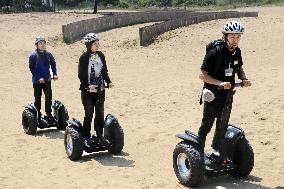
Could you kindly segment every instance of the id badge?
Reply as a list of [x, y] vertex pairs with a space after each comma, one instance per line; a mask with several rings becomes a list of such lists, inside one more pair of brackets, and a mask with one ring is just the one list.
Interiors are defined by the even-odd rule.
[[225, 69], [225, 76], [232, 76], [233, 74], [233, 68], [227, 68], [229, 69]]

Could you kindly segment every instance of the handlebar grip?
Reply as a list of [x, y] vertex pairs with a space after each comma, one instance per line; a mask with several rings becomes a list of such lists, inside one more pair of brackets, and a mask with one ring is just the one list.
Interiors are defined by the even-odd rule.
[[[109, 85], [104, 85], [106, 86], [98, 86], [94, 88], [98, 90], [99, 88], [103, 89], [101, 88], [105, 89], [103, 88], [109, 88]], [[86, 87], [85, 90], [89, 91], [90, 90], [89, 87]]]
[[225, 89], [224, 88], [224, 86], [222, 85], [218, 85], [218, 89], [221, 90]]
[[[243, 87], [244, 86], [243, 82], [239, 82], [234, 84], [234, 88], [239, 87]], [[224, 89], [224, 86], [223, 85], [219, 85], [218, 88], [220, 90]]]

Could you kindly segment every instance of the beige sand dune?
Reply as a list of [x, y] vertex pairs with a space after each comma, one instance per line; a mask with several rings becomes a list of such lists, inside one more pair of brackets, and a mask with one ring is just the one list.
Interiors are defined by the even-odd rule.
[[[115, 85], [114, 89], [108, 90], [105, 112], [116, 115], [125, 131], [125, 147], [121, 155], [115, 156], [105, 153], [84, 154], [82, 160], [75, 162], [70, 161], [66, 156], [63, 144], [63, 133], [52, 129], [39, 131], [35, 136], [29, 136], [23, 133], [21, 126], [21, 114], [25, 103], [33, 100], [33, 91], [27, 61], [29, 54], [34, 49], [33, 40], [35, 36], [41, 34], [48, 37], [48, 49], [53, 53], [57, 60], [60, 80], [53, 84], [53, 97], [62, 99], [68, 108], [70, 117], [83, 118], [83, 109], [78, 88], [77, 69], [78, 58], [84, 48], [82, 41], [67, 45], [61, 42], [61, 24], [93, 16], [85, 15], [38, 13], [20, 14], [0, 15], [0, 55], [1, 59], [0, 92], [1, 111], [0, 144], [0, 188], [139, 188], [186, 188], [178, 183], [172, 167], [172, 152], [178, 141], [174, 135], [188, 129], [197, 132], [200, 124], [202, 109], [198, 102], [202, 83], [198, 78], [199, 69], [205, 52], [205, 46], [209, 41], [220, 37], [220, 28], [226, 20], [210, 21], [178, 29], [167, 33], [158, 38], [151, 46], [145, 48], [138, 45], [138, 29], [140, 25], [116, 29], [101, 33], [101, 48], [106, 56], [110, 75]], [[201, 188], [256, 188], [265, 189], [284, 187], [284, 135], [283, 128], [284, 100], [283, 79], [284, 65], [284, 7], [258, 7], [240, 9], [259, 11], [259, 18], [241, 18], [246, 30], [240, 45], [242, 50], [247, 74], [253, 83], [251, 88], [241, 89], [236, 93], [231, 122], [242, 127], [251, 143], [255, 153], [255, 166], [248, 179], [240, 180], [225, 176], [205, 180]], [[212, 139], [211, 132], [206, 143], [208, 150]]]

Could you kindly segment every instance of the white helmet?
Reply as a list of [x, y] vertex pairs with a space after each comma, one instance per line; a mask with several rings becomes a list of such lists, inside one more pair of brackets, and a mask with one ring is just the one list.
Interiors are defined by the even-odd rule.
[[228, 22], [223, 26], [222, 31], [223, 34], [235, 33], [239, 33], [242, 34], [244, 32], [244, 28], [240, 22], [236, 21], [230, 21]]
[[84, 38], [84, 43], [87, 44], [92, 42], [95, 41], [99, 40], [98, 35], [94, 33], [88, 33]]
[[37, 36], [35, 39], [35, 44], [39, 44], [37, 43], [43, 41], [46, 42], [45, 38], [42, 36]]

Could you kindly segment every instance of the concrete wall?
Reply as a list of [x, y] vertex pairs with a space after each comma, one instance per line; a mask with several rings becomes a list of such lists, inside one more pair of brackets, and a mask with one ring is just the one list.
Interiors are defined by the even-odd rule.
[[93, 32], [100, 32], [115, 28], [136, 24], [151, 22], [155, 22], [171, 20], [186, 17], [190, 17], [202, 14], [209, 14], [204, 12], [196, 12], [181, 10], [183, 11], [160, 11], [144, 12], [128, 13], [116, 15], [105, 16], [103, 17], [90, 19], [79, 21], [62, 26], [63, 38], [65, 42], [70, 43], [80, 39], [88, 33]]
[[88, 33], [93, 32], [97, 33], [115, 28], [136, 24], [151, 22], [157, 22], [164, 21], [161, 23], [157, 23], [153, 25], [145, 27], [139, 29], [140, 45], [144, 46], [150, 44], [153, 40], [157, 36], [170, 30], [176, 29], [176, 28], [205, 21], [224, 18], [247, 17], [257, 17], [259, 13], [255, 12], [238, 12], [234, 11], [220, 12], [196, 12], [181, 10], [177, 10], [175, 11], [160, 11], [142, 12], [119, 14], [115, 14], [113, 15], [79, 21], [62, 26], [63, 38], [65, 42], [70, 43], [82, 39], [82, 37]]
[[139, 29], [140, 45], [142, 46], [146, 46], [152, 43], [155, 37], [162, 34], [166, 32], [183, 26], [187, 26], [192, 24], [196, 24], [201, 22], [213, 20], [218, 19], [232, 18], [247, 17], [256, 17], [258, 16], [258, 12], [243, 12], [228, 11], [224, 12], [214, 12], [192, 16], [193, 15], [188, 15], [178, 19], [166, 21], [161, 23], [157, 23], [153, 25], [140, 28]]

